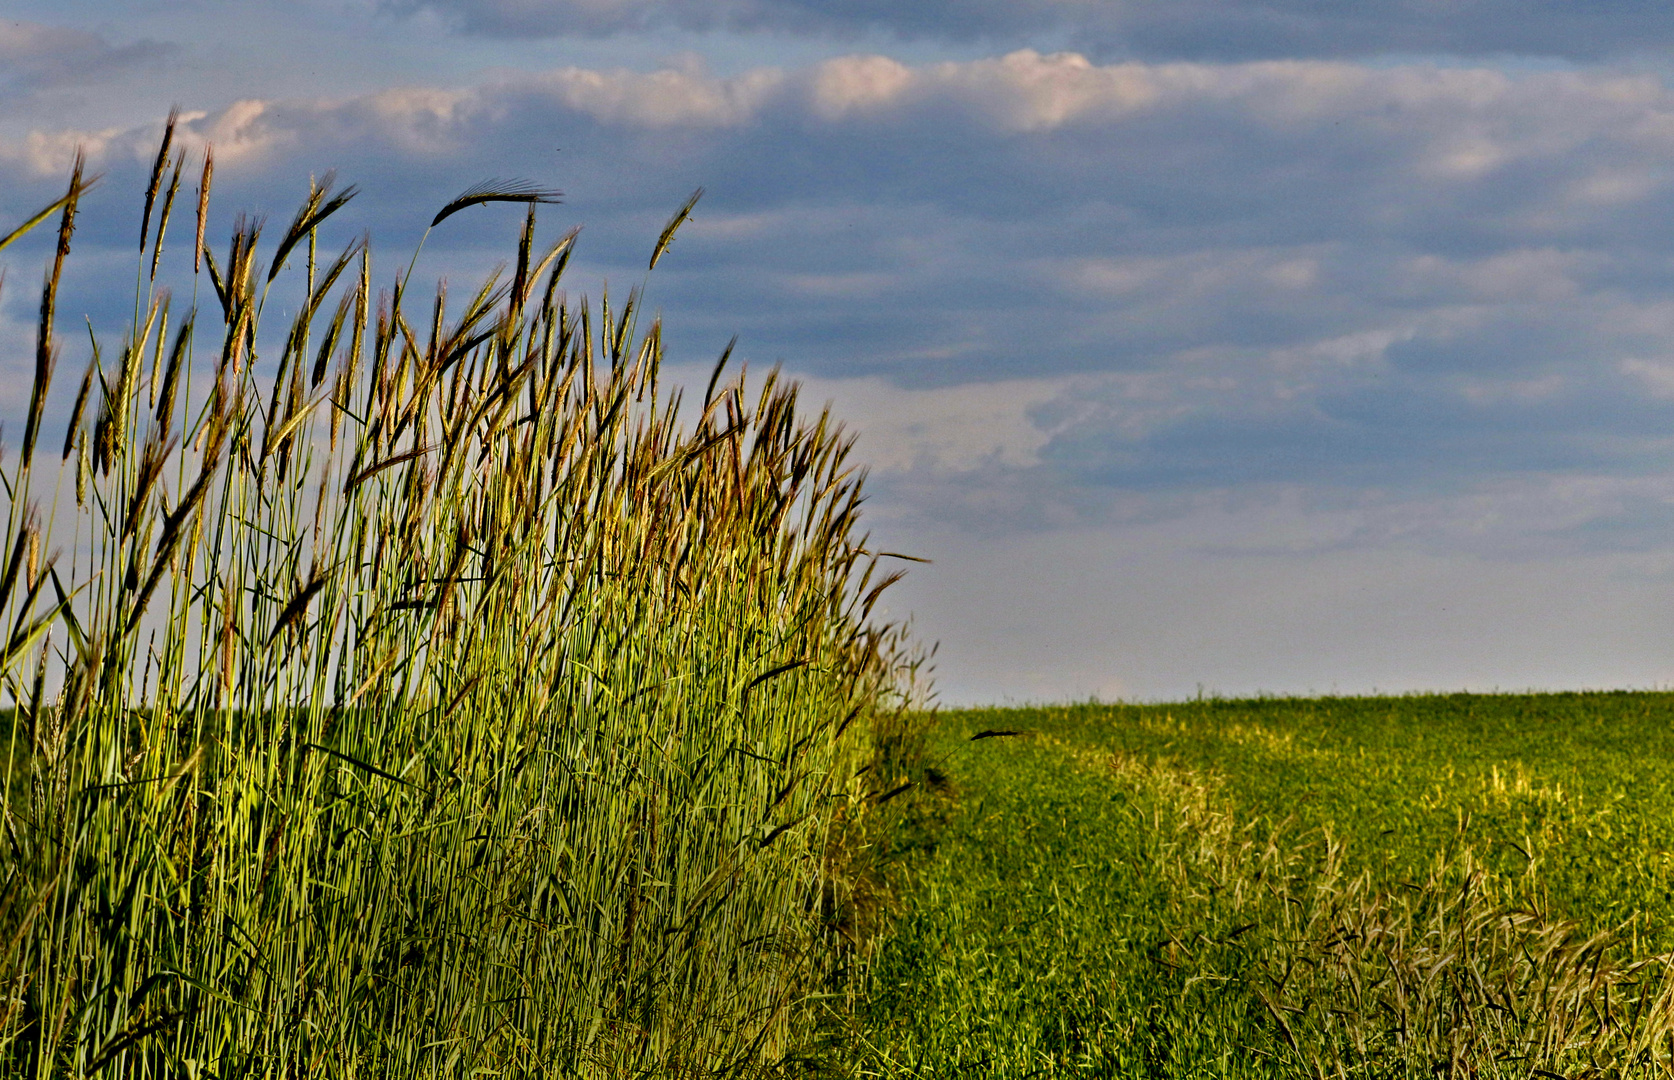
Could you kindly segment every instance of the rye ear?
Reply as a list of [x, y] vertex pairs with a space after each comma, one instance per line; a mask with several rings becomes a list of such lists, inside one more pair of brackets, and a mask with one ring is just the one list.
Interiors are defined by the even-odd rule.
[[494, 202], [510, 202], [530, 204], [555, 204], [561, 201], [562, 192], [538, 187], [527, 181], [514, 179], [510, 180], [490, 179], [466, 190], [442, 207], [429, 225], [433, 228], [457, 212], [472, 206]]

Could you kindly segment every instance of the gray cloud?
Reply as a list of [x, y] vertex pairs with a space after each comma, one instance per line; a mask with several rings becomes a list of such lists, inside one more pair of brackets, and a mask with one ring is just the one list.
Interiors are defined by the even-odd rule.
[[1027, 34], [1059, 24], [1063, 4], [1054, 0], [925, 0], [921, 3], [899, 4], [883, 0], [713, 0], [695, 3], [678, 0], [384, 0], [384, 9], [402, 12], [428, 9], [451, 16], [467, 32], [501, 36], [612, 35], [672, 27], [688, 30], [772, 31], [794, 34], [829, 34], [849, 37], [879, 29], [910, 37], [941, 37], [964, 40], [995, 36]]
[[46, 89], [85, 86], [122, 71], [160, 62], [179, 52], [177, 45], [149, 40], [117, 46], [91, 31], [11, 19], [0, 19], [0, 102], [16, 95]]
[[[566, 189], [568, 202], [545, 216], [549, 228], [586, 223], [578, 282], [637, 284], [652, 236], [685, 193], [702, 183], [710, 193], [652, 284], [676, 359], [698, 364], [740, 331], [744, 356], [824, 379], [840, 395], [855, 380], [911, 397], [915, 411], [878, 439], [881, 487], [919, 515], [992, 531], [1043, 529], [1179, 510], [1200, 494], [1286, 485], [1328, 491], [1387, 490], [1405, 499], [1460, 500], [1485, 485], [1589, 476], [1631, 480], [1663, 468], [1674, 408], [1674, 175], [1674, 94], [1655, 77], [1309, 62], [1109, 65], [1025, 51], [990, 60], [910, 67], [879, 56], [852, 56], [797, 70], [760, 69], [724, 78], [684, 69], [644, 73], [567, 68], [455, 89], [408, 87], [332, 101], [250, 101], [186, 116], [185, 145], [216, 144], [219, 225], [243, 208], [286, 219], [309, 174], [332, 168], [364, 188], [334, 242], [370, 226], [386, 259], [408, 250], [433, 207], [487, 173], [522, 175]], [[110, 174], [101, 195], [115, 212], [140, 189], [156, 130], [97, 133], [47, 132], [0, 146], [0, 170], [14, 180], [0, 206], [16, 217], [64, 170], [78, 136]], [[491, 265], [515, 236], [515, 217], [488, 209], [455, 218], [428, 240], [426, 266], [460, 279]], [[1657, 513], [1601, 501], [1596, 532], [1578, 518], [1575, 537], [1625, 536]], [[131, 212], [88, 216], [84, 243], [128, 246]], [[996, 434], [992, 447], [958, 434], [952, 418], [975, 415]]]
[[693, 31], [758, 31], [849, 38], [879, 31], [907, 39], [982, 40], [1009, 46], [1064, 42], [1097, 56], [1211, 60], [1239, 60], [1281, 57], [1347, 57], [1400, 53], [1543, 56], [1587, 60], [1667, 46], [1674, 36], [1663, 7], [1645, 0], [1599, 0], [1585, 5], [1559, 0], [1468, 0], [1443, 5], [1427, 0], [1377, 0], [1349, 5], [1331, 0], [928, 0], [912, 4], [879, 0], [383, 0], [386, 11], [432, 10], [451, 18], [466, 32], [502, 36], [601, 36], [671, 28]]

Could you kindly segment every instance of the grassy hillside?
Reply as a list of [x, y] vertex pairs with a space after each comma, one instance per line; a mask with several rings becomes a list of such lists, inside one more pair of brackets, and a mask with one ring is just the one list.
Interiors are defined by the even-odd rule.
[[1674, 694], [1622, 693], [1232, 701], [949, 712], [941, 717], [934, 744], [948, 793], [918, 801], [918, 819], [901, 844], [904, 914], [878, 966], [862, 1068], [871, 1075], [1404, 1076], [1667, 1075], [1671, 1005], [1663, 953], [1674, 943]]

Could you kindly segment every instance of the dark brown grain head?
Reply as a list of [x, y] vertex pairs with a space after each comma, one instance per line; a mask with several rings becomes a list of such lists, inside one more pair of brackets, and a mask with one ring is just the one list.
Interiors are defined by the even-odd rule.
[[299, 208], [276, 250], [266, 281], [271, 283], [283, 267], [288, 256], [298, 243], [309, 236], [318, 226], [348, 203], [358, 192], [358, 188], [352, 185], [333, 195], [330, 190], [335, 182], [335, 174], [328, 172], [319, 182], [310, 181], [310, 193]]
[[82, 417], [89, 395], [97, 362], [96, 353], [89, 361], [72, 408], [66, 434], [63, 452], [63, 460], [67, 462], [76, 444]]
[[648, 270], [654, 270], [659, 260], [669, 247], [677, 231], [689, 218], [691, 213], [705, 192], [700, 186], [686, 200], [666, 224], [659, 236], [649, 260]]
[[157, 421], [166, 427], [173, 416], [175, 401], [185, 360], [192, 338], [195, 322], [196, 310], [192, 309], [188, 312], [177, 333], [164, 372], [156, 413]]
[[496, 202], [535, 204], [555, 204], [561, 201], [562, 192], [552, 189], [541, 188], [528, 181], [517, 179], [508, 180], [490, 179], [466, 190], [443, 206], [430, 223], [432, 228], [456, 213], [473, 206]]
[[186, 154], [182, 149], [177, 156], [171, 180], [166, 194], [161, 212], [150, 265], [150, 279], [155, 281], [160, 263], [160, 257], [174, 202], [180, 187]]
[[535, 231], [537, 203], [530, 202], [519, 241], [513, 280], [509, 300], [510, 311], [515, 314], [520, 313], [527, 302], [531, 265], [531, 256]]
[[139, 249], [143, 254], [147, 242], [154, 205], [169, 158], [179, 114], [178, 106], [170, 109], [163, 135], [150, 177], [145, 196], [141, 235], [139, 239]]
[[61, 204], [61, 218], [55, 256], [43, 286], [37, 337], [35, 372], [21, 455], [21, 467], [28, 470], [38, 434], [40, 421], [57, 356], [57, 348], [53, 339], [57, 296], [65, 259], [69, 253], [80, 198], [96, 180], [83, 178], [85, 159], [84, 153], [78, 149], [73, 166], [69, 189]]

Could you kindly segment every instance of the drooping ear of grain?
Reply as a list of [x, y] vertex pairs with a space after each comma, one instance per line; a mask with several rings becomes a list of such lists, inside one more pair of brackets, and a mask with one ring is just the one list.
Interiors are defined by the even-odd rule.
[[[153, 244], [158, 290], [147, 287], [115, 373], [90, 364], [66, 439], [77, 504], [44, 524], [32, 515], [28, 467], [11, 472], [2, 613], [16, 629], [4, 656], [4, 684], [32, 736], [5, 785], [9, 854], [0, 875], [0, 1076], [734, 1075], [794, 1058], [839, 956], [820, 914], [832, 816], [868, 794], [855, 778], [873, 753], [862, 718], [891, 711], [910, 649], [898, 629], [866, 621], [858, 480], [837, 424], [801, 413], [789, 382], [711, 387], [731, 423], [681, 428], [675, 395], [658, 389], [661, 326], [637, 327], [638, 296], [599, 319], [557, 287], [575, 243], [572, 230], [535, 259], [535, 209], [557, 195], [525, 184], [485, 184], [446, 204], [433, 226], [472, 206], [517, 201], [529, 212], [508, 230], [518, 272], [453, 302], [441, 290], [415, 305], [404, 277], [373, 308], [369, 255], [354, 243], [317, 278], [311, 252], [355, 189], [316, 184], [270, 254], [259, 222], [239, 219], [222, 263], [204, 242], [213, 159], [206, 151], [190, 273], [207, 259], [222, 326], [189, 311], [167, 343], [165, 284], [189, 269]], [[305, 242], [310, 255], [301, 313], [268, 342], [260, 326], [263, 288]], [[53, 526], [73, 556], [67, 579], [52, 564]], [[79, 417], [96, 390], [99, 416], [89, 435]], [[165, 143], [146, 204], [162, 189]]]

